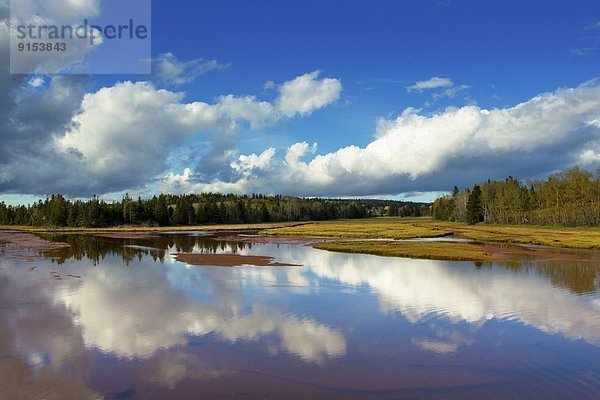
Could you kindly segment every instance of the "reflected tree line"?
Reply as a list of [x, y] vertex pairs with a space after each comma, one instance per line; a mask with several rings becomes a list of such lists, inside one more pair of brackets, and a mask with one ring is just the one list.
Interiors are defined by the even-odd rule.
[[[252, 248], [252, 242], [221, 240], [213, 236], [197, 236], [186, 234], [152, 234], [131, 238], [119, 238], [106, 236], [79, 234], [64, 234], [60, 235], [44, 235], [44, 239], [68, 243], [69, 247], [44, 253], [59, 265], [71, 260], [89, 260], [94, 266], [99, 264], [101, 260], [108, 256], [121, 257], [124, 264], [128, 265], [136, 260], [140, 261], [145, 257], [150, 257], [156, 262], [163, 262], [168, 252], [176, 252], [181, 253], [197, 251], [212, 253], [230, 251], [234, 253]], [[557, 260], [545, 259], [528, 255], [522, 255], [513, 262], [494, 264], [518, 273], [527, 272], [532, 272], [549, 279], [554, 286], [565, 288], [575, 294], [582, 294], [600, 292], [600, 260], [591, 259], [583, 260]], [[492, 267], [492, 263], [475, 263], [478, 269]], [[590, 257], [596, 256], [590, 251]]]
[[529, 256], [525, 256], [514, 262], [505, 262], [497, 264], [479, 262], [475, 264], [477, 269], [488, 268], [492, 268], [493, 264], [513, 271], [516, 273], [531, 272], [550, 280], [551, 284], [556, 287], [564, 288], [577, 295], [596, 293], [600, 292], [600, 269], [598, 261], [594, 262], [574, 260], [553, 260], [537, 259]]
[[60, 235], [40, 235], [46, 240], [63, 242], [69, 244], [68, 247], [50, 251], [43, 253], [59, 265], [71, 260], [88, 260], [95, 266], [108, 256], [121, 257], [124, 264], [128, 265], [135, 260], [141, 261], [145, 257], [150, 257], [156, 262], [163, 262], [168, 252], [186, 253], [196, 250], [208, 253], [215, 253], [221, 251], [230, 251], [234, 253], [252, 248], [252, 243], [226, 241], [204, 236], [196, 236], [184, 234], [158, 234], [146, 235], [134, 238], [122, 238], [98, 235], [76, 234], [64, 234]]
[[433, 206], [433, 215], [435, 219], [473, 223], [483, 222], [505, 224], [529, 224], [575, 226], [600, 225], [600, 169], [594, 173], [575, 167], [552, 175], [547, 180], [536, 180], [523, 183], [511, 177], [504, 180], [491, 180], [460, 191], [455, 186], [452, 194], [437, 199]]
[[359, 218], [388, 215], [395, 216], [419, 216], [430, 212], [430, 204], [406, 202], [391, 200], [355, 200], [308, 198], [303, 198], [284, 196], [244, 195], [204, 193], [206, 194], [172, 195], [163, 194], [147, 199], [133, 199], [126, 194], [121, 201], [106, 202], [95, 196], [87, 201], [69, 199], [62, 195], [55, 195], [30, 205], [10, 206], [0, 201], [0, 225], [12, 225], [62, 227], [98, 227], [132, 225], [157, 226], [206, 224], [211, 223], [219, 224], [325, 220], [344, 218]]

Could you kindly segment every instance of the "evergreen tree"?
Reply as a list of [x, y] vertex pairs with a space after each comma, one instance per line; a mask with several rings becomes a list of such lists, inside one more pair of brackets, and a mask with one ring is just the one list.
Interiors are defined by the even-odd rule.
[[173, 216], [174, 223], [177, 225], [189, 225], [188, 211], [189, 207], [188, 208], [189, 202], [185, 197], [182, 197], [177, 200]]
[[469, 195], [466, 208], [466, 219], [469, 224], [476, 224], [484, 220], [483, 212], [481, 187], [478, 185], [474, 185], [473, 189]]
[[162, 200], [155, 197], [154, 200], [154, 204], [152, 213], [154, 221], [161, 226], [165, 226], [169, 224], [169, 215], [168, 210], [166, 204]]

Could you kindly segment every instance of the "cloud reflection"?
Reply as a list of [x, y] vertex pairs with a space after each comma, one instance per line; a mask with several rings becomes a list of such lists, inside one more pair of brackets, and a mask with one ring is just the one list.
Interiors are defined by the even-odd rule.
[[[301, 246], [283, 246], [271, 249], [276, 257], [280, 251], [291, 262], [300, 262], [310, 267], [310, 272], [315, 275], [317, 280], [327, 279], [353, 286], [367, 285], [377, 295], [382, 312], [400, 312], [411, 322], [421, 321], [432, 316], [445, 317], [455, 324], [461, 321], [476, 325], [494, 318], [502, 320], [515, 320], [552, 334], [560, 334], [569, 339], [582, 339], [591, 344], [600, 345], [600, 299], [597, 295], [577, 296], [564, 289], [553, 286], [549, 280], [527, 271], [517, 272], [498, 267], [488, 270], [475, 270], [472, 263], [455, 263], [439, 261], [399, 259], [356, 254], [346, 254], [323, 251]], [[294, 279], [294, 275], [289, 274], [287, 278]]]
[[[65, 289], [57, 295], [71, 312], [77, 325], [81, 326], [83, 339], [87, 347], [92, 347], [127, 358], [149, 358], [158, 350], [187, 344], [187, 335], [202, 335], [213, 334], [228, 342], [255, 341], [266, 335], [274, 335], [279, 339], [281, 350], [297, 356], [307, 362], [322, 363], [327, 357], [338, 357], [345, 354], [346, 344], [344, 337], [341, 333], [308, 317], [300, 318], [286, 314], [272, 307], [255, 306], [248, 312], [243, 311], [246, 305], [237, 282], [204, 274], [201, 279], [196, 272], [182, 270], [181, 263], [173, 267], [179, 269], [177, 278], [171, 277], [171, 283], [176, 282], [188, 291], [208, 295], [208, 301], [200, 302], [171, 286], [163, 268], [137, 268], [129, 270], [104, 264], [102, 268], [91, 270], [77, 289]], [[202, 282], [202, 286], [196, 286], [194, 282]]]
[[[7, 371], [13, 390], [22, 390], [18, 383], [36, 376], [34, 383], [54, 381], [66, 390], [55, 393], [77, 393], [76, 398], [93, 398], [97, 395], [85, 385], [95, 354], [91, 348], [124, 360], [143, 360], [142, 379], [170, 389], [187, 380], [209, 381], [234, 372], [208, 363], [193, 352], [186, 351], [192, 338], [207, 337], [223, 344], [265, 346], [270, 354], [285, 353], [304, 363], [322, 365], [334, 358], [346, 356], [349, 339], [341, 332], [353, 332], [358, 322], [344, 319], [345, 329], [321, 322], [319, 308], [329, 301], [322, 294], [360, 291], [367, 296], [376, 296], [381, 314], [400, 313], [411, 323], [427, 323], [427, 330], [406, 341], [425, 352], [450, 355], [475, 342], [476, 331], [490, 319], [518, 321], [545, 332], [600, 345], [600, 300], [597, 294], [578, 296], [568, 290], [554, 286], [549, 278], [532, 270], [511, 270], [498, 266], [476, 270], [472, 264], [413, 260], [335, 253], [290, 245], [219, 246], [210, 251], [273, 256], [305, 267], [254, 267], [232, 268], [189, 267], [172, 259], [169, 254], [176, 246], [156, 246], [165, 256], [157, 258], [133, 247], [124, 248], [115, 241], [109, 254], [72, 261], [65, 257], [57, 269], [65, 276], [70, 268], [83, 278], [45, 281], [54, 265], [45, 260], [33, 273], [12, 259], [0, 259], [0, 297], [6, 306], [0, 310], [0, 348], [8, 349], [8, 357], [0, 358], [0, 368]], [[192, 237], [189, 244], [196, 252], [204, 249]], [[370, 315], [375, 311], [368, 305], [366, 310]], [[120, 252], [128, 256], [126, 264]]]

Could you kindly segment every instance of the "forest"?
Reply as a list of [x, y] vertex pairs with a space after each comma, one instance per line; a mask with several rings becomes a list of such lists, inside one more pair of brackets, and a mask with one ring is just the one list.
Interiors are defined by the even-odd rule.
[[498, 224], [585, 226], [600, 225], [600, 169], [593, 173], [578, 167], [574, 167], [554, 174], [543, 180], [533, 180], [522, 182], [512, 177], [502, 180], [491, 180], [460, 190], [455, 186], [452, 194], [437, 199], [433, 206], [433, 218], [440, 220], [464, 222], [474, 224], [481, 222]]
[[251, 196], [228, 194], [202, 193], [204, 194], [174, 195], [163, 194], [147, 199], [133, 199], [126, 194], [121, 201], [107, 202], [95, 196], [88, 200], [70, 199], [62, 195], [54, 195], [27, 206], [23, 205], [13, 206], [0, 201], [0, 225], [38, 226], [53, 227], [84, 227], [89, 228], [127, 226], [181, 226], [201, 224], [223, 224], [298, 221], [313, 221], [346, 218], [360, 218], [382, 216], [419, 216], [430, 213], [430, 204], [385, 200], [357, 200], [302, 198], [277, 195], [271, 196], [256, 194]]

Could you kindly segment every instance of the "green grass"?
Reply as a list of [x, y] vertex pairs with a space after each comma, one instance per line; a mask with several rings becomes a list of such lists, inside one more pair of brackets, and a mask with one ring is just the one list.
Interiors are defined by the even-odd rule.
[[485, 251], [483, 247], [475, 244], [448, 242], [410, 242], [354, 241], [350, 242], [346, 241], [341, 241], [337, 242], [325, 242], [314, 245], [315, 248], [331, 251], [350, 253], [359, 253], [385, 256], [440, 260], [484, 262], [493, 260], [492, 254]]

